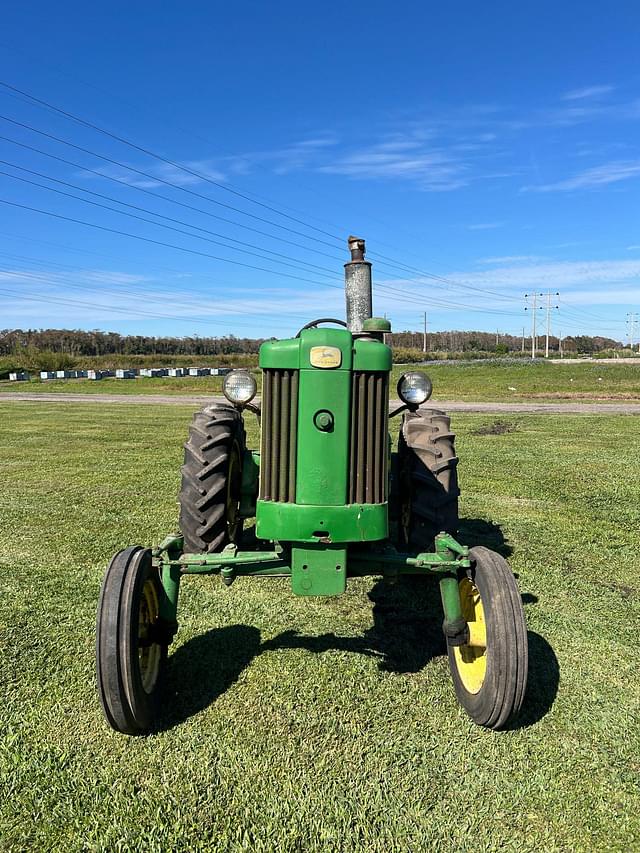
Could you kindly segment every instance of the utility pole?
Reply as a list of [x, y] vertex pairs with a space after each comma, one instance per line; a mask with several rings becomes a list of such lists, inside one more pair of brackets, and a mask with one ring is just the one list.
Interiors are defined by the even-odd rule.
[[[551, 303], [551, 292], [552, 291], [548, 290], [546, 296], [547, 296], [546, 313], [546, 335], [545, 354], [545, 358], [549, 358], [549, 343], [550, 329]], [[555, 292], [555, 296], [559, 296], [559, 292]], [[557, 309], [560, 306], [552, 306]]]
[[532, 304], [531, 309], [529, 306], [525, 306], [525, 311], [531, 310], [532, 329], [531, 336], [531, 358], [535, 359], [537, 347], [536, 322], [536, 311], [538, 307], [537, 302], [537, 293], [533, 292], [532, 294], [525, 294], [525, 298], [532, 297]]
[[559, 354], [561, 358], [563, 358], [562, 341], [562, 333], [560, 329], [559, 332]]
[[[638, 321], [639, 316], [637, 312], [628, 312], [626, 316], [627, 318], [626, 322], [629, 329], [628, 334], [630, 342], [630, 347], [633, 352], [635, 336], [636, 325]], [[639, 349], [640, 352], [640, 346]]]
[[499, 343], [499, 331], [497, 328], [496, 333], [496, 348], [498, 347]]
[[424, 319], [423, 342], [423, 352], [426, 353], [427, 351], [427, 312], [424, 312]]

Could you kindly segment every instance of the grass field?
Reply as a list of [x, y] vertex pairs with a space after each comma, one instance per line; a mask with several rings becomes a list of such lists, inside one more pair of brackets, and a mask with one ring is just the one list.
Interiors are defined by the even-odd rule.
[[[480, 401], [575, 400], [596, 401], [619, 400], [640, 401], [640, 364], [606, 364], [571, 362], [564, 364], [518, 362], [464, 363], [452, 361], [425, 366], [434, 383], [434, 400], [465, 400]], [[22, 391], [39, 392], [133, 394], [196, 394], [221, 393], [222, 377], [147, 378], [142, 377], [134, 380], [104, 379], [100, 381], [74, 380], [41, 382], [37, 379], [28, 383], [0, 382], [0, 392]], [[411, 369], [412, 365], [399, 365], [393, 368], [392, 390], [402, 372]]]
[[335, 599], [301, 600], [289, 595], [287, 581], [239, 579], [227, 590], [217, 579], [189, 578], [182, 585], [179, 634], [170, 658], [168, 707], [159, 734], [141, 740], [116, 735], [104, 724], [95, 693], [93, 648], [95, 611], [102, 572], [113, 551], [138, 541], [149, 545], [174, 528], [181, 448], [190, 415], [189, 409], [0, 403], [0, 682], [0, 846], [1, 850], [298, 851], [628, 851], [640, 849], [640, 690], [638, 684], [640, 457], [635, 417], [510, 417], [511, 432], [481, 435], [492, 418], [456, 415], [465, 535], [502, 549], [518, 573], [530, 630], [531, 675], [525, 711], [512, 730], [497, 734], [475, 728], [456, 704], [440, 636], [437, 588], [424, 581], [391, 587], [367, 578], [350, 582], [346, 595]]

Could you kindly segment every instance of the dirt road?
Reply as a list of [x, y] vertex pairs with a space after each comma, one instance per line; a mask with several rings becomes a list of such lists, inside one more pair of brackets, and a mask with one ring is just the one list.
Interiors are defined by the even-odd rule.
[[[442, 409], [448, 412], [459, 412], [501, 414], [611, 414], [640, 415], [640, 403], [604, 403], [582, 402], [553, 403], [545, 402], [526, 403], [508, 402], [480, 402], [437, 400], [429, 402], [429, 407]], [[198, 407], [211, 402], [225, 402], [223, 397], [184, 395], [141, 395], [37, 393], [15, 392], [0, 395], [0, 405], [6, 402], [77, 403], [153, 405], [178, 405]], [[391, 408], [398, 405], [399, 401], [395, 400], [390, 403]]]

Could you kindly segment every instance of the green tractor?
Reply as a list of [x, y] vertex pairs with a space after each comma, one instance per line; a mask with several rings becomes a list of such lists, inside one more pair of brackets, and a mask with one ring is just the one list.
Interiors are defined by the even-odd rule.
[[[141, 735], [154, 730], [167, 651], [176, 632], [179, 585], [183, 576], [219, 574], [228, 586], [239, 576], [290, 577], [292, 593], [303, 596], [332, 596], [344, 593], [348, 577], [379, 576], [394, 581], [407, 574], [438, 578], [450, 668], [458, 700], [476, 724], [495, 729], [504, 728], [523, 704], [528, 668], [527, 635], [522, 602], [513, 573], [504, 558], [482, 546], [470, 548], [457, 542], [458, 504], [457, 460], [449, 418], [440, 410], [423, 408], [432, 391], [427, 375], [412, 370], [401, 377], [396, 390], [401, 403], [389, 414], [389, 380], [393, 354], [383, 340], [390, 323], [371, 315], [371, 265], [364, 257], [364, 241], [349, 237], [351, 261], [345, 265], [347, 322], [327, 318], [309, 323], [292, 339], [265, 342], [261, 348], [262, 391], [260, 404], [253, 403], [258, 387], [249, 371], [232, 371], [223, 382], [227, 403], [213, 403], [194, 415], [185, 449], [180, 498], [180, 531], [154, 548], [129, 547], [115, 554], [104, 576], [98, 608], [96, 653], [98, 690], [107, 721], [118, 732]], [[261, 421], [260, 451], [246, 448], [243, 416], [248, 412]], [[402, 415], [397, 451], [392, 453], [388, 418]], [[242, 546], [243, 522], [255, 518], [255, 538]]]

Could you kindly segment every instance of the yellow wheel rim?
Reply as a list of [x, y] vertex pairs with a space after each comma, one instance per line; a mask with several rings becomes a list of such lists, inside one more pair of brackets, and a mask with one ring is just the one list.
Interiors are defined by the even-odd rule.
[[157, 681], [160, 669], [162, 652], [160, 644], [151, 641], [152, 633], [152, 626], [159, 620], [159, 604], [156, 586], [150, 578], [144, 582], [139, 609], [138, 638], [138, 652], [139, 666], [143, 689], [148, 693], [151, 693]]
[[459, 586], [462, 614], [469, 627], [469, 643], [461, 646], [457, 646], [453, 648], [456, 667], [464, 688], [470, 693], [477, 694], [482, 687], [486, 673], [487, 650], [486, 629], [483, 607], [479, 591], [473, 582], [468, 578], [464, 578], [460, 581]]

